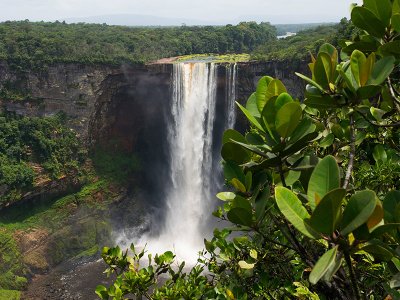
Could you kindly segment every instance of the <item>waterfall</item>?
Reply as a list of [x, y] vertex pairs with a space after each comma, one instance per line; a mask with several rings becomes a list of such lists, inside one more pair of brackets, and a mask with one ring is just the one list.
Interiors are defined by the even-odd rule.
[[173, 66], [172, 120], [168, 129], [168, 138], [171, 152], [170, 173], [172, 184], [166, 191], [166, 221], [163, 231], [158, 239], [158, 243], [162, 243], [164, 247], [173, 248], [179, 258], [191, 261], [196, 258], [196, 253], [203, 248], [204, 224], [205, 217], [210, 213], [206, 210], [211, 197], [210, 193], [212, 165], [213, 124], [215, 116], [216, 96], [216, 66], [212, 63], [178, 63]]
[[235, 101], [237, 100], [236, 89], [237, 67], [237, 63], [233, 63], [235, 64], [228, 64], [226, 67], [226, 105], [227, 103], [226, 111], [228, 115], [227, 114], [226, 123], [226, 127], [224, 128], [233, 128], [235, 124], [236, 120], [235, 105], [236, 107]]
[[170, 150], [170, 178], [166, 178], [165, 197], [165, 207], [162, 213], [165, 217], [165, 222], [161, 227], [161, 232], [150, 231], [147, 236], [142, 236], [137, 244], [142, 245], [147, 244], [148, 250], [152, 253], [160, 253], [171, 249], [179, 259], [191, 263], [195, 263], [197, 259], [197, 252], [204, 248], [203, 240], [212, 230], [209, 223], [212, 209], [214, 207], [216, 190], [222, 183], [220, 167], [220, 145], [222, 130], [233, 126], [235, 122], [236, 78], [237, 68], [236, 64], [227, 66], [224, 106], [217, 106], [217, 67], [214, 63], [196, 62], [182, 62], [173, 65], [173, 78], [171, 109], [171, 116], [167, 130], [167, 137]]

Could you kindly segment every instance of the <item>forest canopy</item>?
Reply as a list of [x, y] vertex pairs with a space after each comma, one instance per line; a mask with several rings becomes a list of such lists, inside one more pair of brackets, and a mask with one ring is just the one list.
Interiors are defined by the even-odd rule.
[[181, 55], [209, 53], [236, 53], [251, 52], [258, 46], [276, 39], [276, 28], [268, 23], [243, 22], [236, 25], [216, 26], [146, 27], [135, 27], [111, 26], [104, 24], [69, 24], [58, 22], [50, 22], [8, 21], [0, 24], [0, 59], [8, 61], [16, 66], [25, 68], [42, 66], [46, 64], [59, 62], [100, 64], [120, 64], [125, 62], [136, 63], [144, 63], [161, 58]]

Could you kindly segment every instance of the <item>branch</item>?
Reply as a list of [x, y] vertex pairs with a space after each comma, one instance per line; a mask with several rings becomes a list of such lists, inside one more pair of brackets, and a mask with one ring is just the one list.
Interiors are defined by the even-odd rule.
[[352, 286], [355, 298], [355, 299], [360, 300], [361, 300], [361, 297], [358, 285], [357, 278], [356, 278], [349, 253], [345, 252], [344, 254], [345, 260], [349, 270], [351, 282], [352, 282]]
[[394, 87], [391, 81], [390, 77], [388, 77], [387, 80], [388, 85], [391, 96], [394, 98], [394, 102], [398, 112], [400, 113], [400, 99], [398, 97], [400, 94]]
[[354, 159], [356, 150], [355, 147], [355, 126], [354, 117], [353, 113], [351, 114], [350, 115], [350, 148], [349, 161], [346, 173], [345, 180], [343, 186], [344, 189], [347, 189], [349, 184], [351, 175], [354, 165]]
[[357, 110], [356, 110], [364, 119], [372, 125], [379, 127], [400, 127], [400, 122], [389, 124], [380, 124], [373, 121], [369, 120], [367, 116], [362, 113], [361, 111]]
[[282, 160], [278, 166], [280, 177], [282, 182], [282, 186], [285, 187], [287, 187], [284, 174], [282, 166]]

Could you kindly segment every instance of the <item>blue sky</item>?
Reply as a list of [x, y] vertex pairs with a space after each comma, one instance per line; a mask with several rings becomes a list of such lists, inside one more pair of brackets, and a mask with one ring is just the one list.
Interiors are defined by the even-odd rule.
[[348, 17], [350, 4], [356, 2], [360, 4], [361, 0], [239, 0], [119, 0], [0, 0], [0, 21], [29, 19], [34, 20], [61, 20], [69, 18], [116, 14], [137, 14], [180, 19], [199, 20], [212, 24], [236, 23], [240, 21], [260, 20], [269, 21], [274, 24], [281, 23], [333, 22], [339, 21], [343, 17]]

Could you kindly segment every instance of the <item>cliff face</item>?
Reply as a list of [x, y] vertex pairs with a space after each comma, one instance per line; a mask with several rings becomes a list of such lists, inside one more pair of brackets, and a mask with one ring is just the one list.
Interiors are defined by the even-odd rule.
[[[6, 62], [0, 62], [0, 91], [6, 89], [22, 93], [22, 99], [16, 100], [5, 99], [0, 96], [0, 106], [7, 111], [13, 111], [20, 115], [35, 116], [43, 116], [55, 114], [59, 111], [65, 112], [69, 118], [69, 126], [76, 131], [86, 145], [90, 147], [98, 145], [117, 148], [130, 152], [134, 150], [138, 142], [145, 134], [150, 141], [159, 138], [157, 131], [166, 126], [165, 122], [171, 96], [172, 64], [157, 64], [145, 66], [123, 66], [119, 67], [82, 65], [76, 64], [57, 64], [50, 66], [45, 70], [24, 72], [13, 70]], [[303, 93], [304, 84], [293, 72], [307, 73], [306, 64], [295, 66], [288, 62], [249, 62], [238, 64], [238, 100], [244, 102], [255, 89], [257, 81], [261, 76], [268, 75], [281, 79], [294, 96], [301, 97]], [[225, 79], [223, 70], [220, 70], [218, 85], [223, 89]]]
[[240, 99], [248, 97], [250, 93], [255, 91], [258, 80], [263, 76], [267, 75], [281, 80], [292, 96], [300, 99], [304, 96], [305, 84], [295, 73], [296, 72], [308, 75], [310, 72], [306, 62], [300, 63], [295, 63], [288, 61], [280, 62], [275, 61], [271, 62], [259, 62], [239, 63], [238, 80], [237, 85]]
[[0, 97], [0, 103], [4, 109], [28, 116], [43, 116], [55, 114], [59, 111], [63, 111], [71, 118], [70, 125], [85, 141], [88, 135], [88, 125], [94, 109], [100, 90], [101, 85], [105, 79], [113, 74], [120, 72], [120, 70], [111, 68], [104, 66], [98, 66], [94, 67], [74, 64], [57, 64], [49, 67], [44, 71], [36, 71], [22, 72], [11, 69], [8, 64], [2, 62], [0, 65], [0, 89], [7, 89], [10, 85], [13, 91], [21, 91], [25, 99], [19, 100], [9, 101]]

